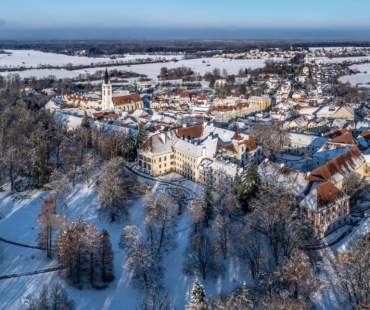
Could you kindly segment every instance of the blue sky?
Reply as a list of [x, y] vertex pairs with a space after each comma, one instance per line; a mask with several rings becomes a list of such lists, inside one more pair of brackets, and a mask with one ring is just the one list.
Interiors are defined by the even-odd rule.
[[25, 0], [1, 0], [0, 17], [0, 33], [8, 30], [59, 29], [100, 29], [104, 28], [113, 29], [139, 28], [144, 29], [162, 28], [171, 29], [280, 29], [370, 29], [370, 0], [364, 0], [263, 0], [150, 0]]

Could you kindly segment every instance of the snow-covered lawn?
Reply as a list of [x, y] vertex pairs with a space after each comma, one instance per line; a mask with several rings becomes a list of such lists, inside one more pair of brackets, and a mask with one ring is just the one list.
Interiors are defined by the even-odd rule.
[[[135, 309], [138, 305], [138, 298], [142, 297], [141, 292], [133, 288], [130, 282], [130, 276], [125, 265], [125, 254], [118, 246], [119, 236], [122, 228], [127, 225], [136, 225], [143, 230], [145, 197], [136, 198], [132, 203], [129, 220], [123, 222], [119, 224], [111, 224], [107, 221], [100, 221], [97, 217], [95, 210], [99, 204], [96, 188], [93, 184], [89, 189], [83, 184], [77, 184], [68, 197], [66, 213], [69, 222], [74, 221], [78, 215], [83, 214], [84, 219], [88, 222], [92, 222], [100, 229], [105, 228], [109, 232], [115, 256], [115, 279], [107, 289], [99, 291], [90, 289], [80, 290], [72, 286], [66, 285], [69, 296], [75, 300], [79, 310], [122, 309]], [[29, 195], [24, 199], [14, 202], [13, 198], [21, 193], [12, 193], [8, 190], [0, 194], [0, 210], [6, 217], [0, 221], [0, 236], [8, 240], [30, 245], [36, 245], [38, 230], [37, 216], [47, 192], [35, 190], [23, 193], [21, 195]], [[177, 309], [183, 309], [193, 284], [194, 278], [186, 276], [182, 273], [183, 253], [188, 242], [189, 224], [189, 215], [185, 212], [181, 217], [177, 229], [177, 238], [178, 248], [164, 257], [164, 266], [166, 270], [164, 281], [166, 287], [170, 292], [173, 307]], [[22, 308], [22, 303], [26, 302], [32, 294], [39, 291], [42, 284], [49, 284], [60, 278], [57, 272], [28, 276], [4, 280], [0, 280], [0, 291], [2, 292], [0, 302], [0, 309], [17, 310]], [[2, 242], [0, 246], [0, 275], [31, 271], [56, 266], [57, 262], [56, 258], [48, 261], [42, 251], [15, 246]], [[231, 259], [225, 262], [228, 271], [221, 278], [204, 283], [208, 295], [213, 295], [222, 291], [228, 291], [240, 285], [245, 281], [250, 282], [249, 278], [240, 268], [239, 264]], [[202, 190], [201, 186], [174, 173], [163, 177], [164, 180], [177, 180], [191, 192], [200, 194]], [[153, 191], [166, 191], [170, 185], [163, 184], [153, 181], [149, 181], [153, 186]]]

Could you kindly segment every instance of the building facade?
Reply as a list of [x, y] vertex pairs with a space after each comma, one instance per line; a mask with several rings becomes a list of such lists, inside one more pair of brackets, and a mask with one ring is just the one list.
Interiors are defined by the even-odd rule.
[[246, 165], [252, 160], [259, 164], [262, 157], [262, 151], [253, 138], [238, 131], [225, 130], [212, 125], [204, 124], [188, 127], [180, 128], [154, 135], [145, 141], [138, 151], [138, 155], [137, 168], [141, 171], [154, 176], [162, 175], [171, 172], [176, 172], [196, 182], [204, 183], [207, 179], [204, 172], [211, 169], [213, 175], [218, 171], [227, 181], [234, 180], [242, 167]]

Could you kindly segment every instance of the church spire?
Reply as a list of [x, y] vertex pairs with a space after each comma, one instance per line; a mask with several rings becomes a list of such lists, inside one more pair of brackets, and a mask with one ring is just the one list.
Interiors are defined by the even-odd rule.
[[106, 67], [104, 78], [104, 84], [108, 84], [109, 82], [109, 77], [108, 72]]

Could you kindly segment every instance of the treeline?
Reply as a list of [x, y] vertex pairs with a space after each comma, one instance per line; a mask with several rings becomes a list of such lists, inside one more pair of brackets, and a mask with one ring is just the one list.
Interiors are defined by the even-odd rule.
[[191, 68], [185, 67], [180, 67], [168, 69], [167, 67], [162, 67], [158, 76], [156, 76], [160, 79], [165, 80], [181, 79], [185, 82], [201, 81], [203, 79], [202, 78], [198, 72], [198, 74], [194, 72]]
[[312, 47], [370, 47], [370, 42], [366, 40], [305, 40], [301, 41], [267, 40], [203, 40], [153, 41], [146, 41], [134, 40], [130, 41], [114, 40], [87, 40], [81, 41], [77, 40], [63, 41], [52, 40], [12, 41], [4, 41], [0, 42], [0, 49], [33, 49], [45, 52], [61, 53], [69, 55], [73, 55], [77, 51], [85, 50], [89, 57], [96, 57], [104, 55], [110, 55], [132, 53], [148, 53], [152, 55], [167, 53], [174, 54], [191, 54], [200, 52], [217, 51], [221, 53], [236, 52], [234, 53], [244, 52], [253, 49], [267, 50], [273, 48], [280, 48], [284, 50], [297, 49]]

